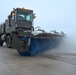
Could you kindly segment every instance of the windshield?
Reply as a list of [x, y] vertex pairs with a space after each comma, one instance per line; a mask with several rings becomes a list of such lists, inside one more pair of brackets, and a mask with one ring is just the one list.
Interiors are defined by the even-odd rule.
[[18, 12], [17, 15], [17, 20], [21, 20], [32, 21], [33, 17], [32, 19], [32, 13], [28, 12]]

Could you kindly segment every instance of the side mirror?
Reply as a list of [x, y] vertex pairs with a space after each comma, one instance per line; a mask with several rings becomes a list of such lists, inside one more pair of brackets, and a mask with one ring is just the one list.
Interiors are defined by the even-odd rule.
[[35, 12], [33, 15], [33, 19], [37, 18], [36, 17], [35, 14], [36, 16]]
[[35, 17], [37, 16], [33, 16], [33, 19], [37, 18]]
[[35, 13], [32, 15], [37, 15]]
[[11, 12], [11, 16], [15, 16], [15, 12], [13, 12], [15, 11]]

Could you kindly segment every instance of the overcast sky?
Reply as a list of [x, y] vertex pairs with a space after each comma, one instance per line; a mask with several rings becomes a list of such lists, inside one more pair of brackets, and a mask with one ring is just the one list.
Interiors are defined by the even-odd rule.
[[34, 26], [37, 27], [35, 26], [39, 26], [41, 27], [47, 31], [55, 30], [59, 31], [63, 31], [67, 33], [67, 32], [72, 31], [76, 31], [76, 0], [1, 0], [0, 3], [0, 23], [4, 22], [4, 21], [7, 17], [12, 9], [18, 7], [23, 7], [28, 8], [34, 10], [34, 11], [36, 14], [37, 18], [35, 20]]

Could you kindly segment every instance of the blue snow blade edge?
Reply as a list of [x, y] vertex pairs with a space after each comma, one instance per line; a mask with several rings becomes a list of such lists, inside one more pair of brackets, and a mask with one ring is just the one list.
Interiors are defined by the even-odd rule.
[[[30, 46], [28, 50], [29, 51], [23, 52], [18, 51], [18, 53], [22, 56], [33, 56], [41, 53], [47, 50], [50, 50], [56, 48], [58, 46], [59, 40], [57, 39], [52, 38], [50, 39], [37, 39], [32, 38], [31, 37]], [[21, 40], [27, 40], [29, 38], [21, 38]]]

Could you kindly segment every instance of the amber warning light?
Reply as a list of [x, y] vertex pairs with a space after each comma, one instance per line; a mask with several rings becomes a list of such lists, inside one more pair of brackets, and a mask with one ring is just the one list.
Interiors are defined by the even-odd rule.
[[33, 11], [29, 9], [27, 9], [23, 7], [24, 8], [18, 8], [16, 9], [28, 10]]

